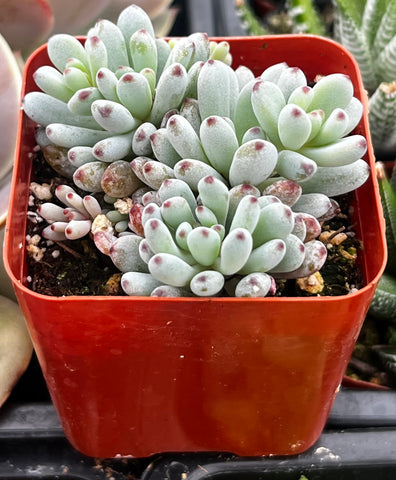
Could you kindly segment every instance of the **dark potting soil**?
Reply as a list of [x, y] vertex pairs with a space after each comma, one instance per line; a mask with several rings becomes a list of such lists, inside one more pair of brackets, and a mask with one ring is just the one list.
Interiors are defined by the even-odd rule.
[[[40, 150], [34, 153], [32, 176], [31, 181], [41, 185], [48, 183], [53, 199], [40, 200], [31, 194], [29, 205], [29, 213], [27, 225], [28, 271], [28, 286], [35, 292], [52, 296], [87, 295], [125, 295], [120, 286], [121, 275], [109, 257], [100, 252], [89, 235], [79, 240], [56, 242], [49, 241], [41, 236], [41, 232], [48, 224], [35, 213], [39, 204], [48, 201], [60, 204], [53, 192], [59, 184], [68, 184], [83, 196], [87, 193], [79, 190], [72, 181], [60, 176], [47, 164]], [[320, 272], [323, 282], [323, 289], [318, 293], [317, 279], [313, 278], [314, 282], [277, 281], [277, 296], [344, 295], [361, 286], [362, 276], [357, 260], [357, 253], [360, 248], [360, 244], [355, 235], [348, 215], [349, 195], [345, 195], [337, 199], [341, 209], [340, 213], [330, 221], [324, 223], [323, 230], [331, 233], [327, 240], [328, 254], [327, 262]], [[343, 240], [339, 243], [339, 232]]]
[[52, 199], [40, 200], [32, 194], [29, 200], [29, 212], [27, 226], [27, 242], [28, 286], [35, 292], [51, 296], [90, 295], [124, 295], [120, 285], [121, 275], [109, 257], [101, 253], [96, 247], [92, 239], [88, 236], [78, 240], [57, 242], [49, 241], [41, 236], [41, 232], [49, 224], [36, 214], [38, 206], [46, 200], [63, 206], [58, 200], [54, 193], [57, 186], [62, 184], [70, 185], [79, 194], [86, 196], [87, 192], [79, 191], [72, 181], [60, 176], [47, 164], [40, 151], [34, 153], [32, 176], [31, 181], [43, 185], [47, 184], [52, 194]]

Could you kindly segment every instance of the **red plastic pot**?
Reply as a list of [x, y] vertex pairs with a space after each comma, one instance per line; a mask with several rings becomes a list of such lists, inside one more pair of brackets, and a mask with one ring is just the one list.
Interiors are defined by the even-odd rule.
[[[7, 270], [13, 282], [18, 299], [26, 317], [34, 344], [48, 387], [68, 438], [75, 448], [90, 456], [107, 457], [122, 455], [145, 456], [162, 451], [228, 451], [243, 455], [283, 455], [296, 454], [309, 448], [321, 434], [386, 259], [383, 217], [375, 177], [371, 177], [356, 193], [352, 208], [353, 221], [364, 247], [359, 257], [366, 285], [356, 293], [339, 297], [239, 299], [232, 298], [50, 297], [34, 293], [27, 288], [25, 256], [25, 230], [34, 124], [21, 113], [19, 137], [5, 244]], [[352, 77], [356, 95], [367, 105], [366, 95], [356, 62], [345, 49], [331, 40], [307, 35], [229, 38], [235, 65], [246, 64], [258, 74], [272, 64], [283, 61], [303, 69], [310, 81], [318, 74], [342, 72]], [[39, 65], [49, 63], [43, 46], [29, 60], [25, 68], [24, 93], [36, 88], [31, 75]], [[367, 112], [357, 129], [370, 141], [366, 159], [372, 167], [374, 159], [369, 135]]]

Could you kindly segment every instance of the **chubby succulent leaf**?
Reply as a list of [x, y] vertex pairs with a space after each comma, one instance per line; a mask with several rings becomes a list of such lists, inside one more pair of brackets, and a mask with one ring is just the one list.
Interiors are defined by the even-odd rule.
[[280, 111], [278, 119], [278, 132], [281, 143], [285, 149], [298, 150], [304, 145], [310, 136], [311, 132], [312, 126], [309, 116], [302, 108], [297, 105], [289, 103]]
[[67, 65], [70, 65], [70, 59], [74, 59], [78, 62], [80, 66], [88, 71], [89, 66], [87, 54], [81, 42], [75, 37], [69, 34], [59, 33], [50, 37], [47, 44], [47, 51], [50, 59], [53, 64], [59, 71], [63, 72]]
[[200, 129], [200, 137], [204, 151], [211, 165], [221, 174], [228, 178], [233, 157], [239, 146], [235, 131], [227, 120], [217, 115], [213, 115], [206, 118], [202, 123]]
[[189, 250], [196, 261], [200, 264], [207, 267], [211, 266], [215, 261], [219, 254], [221, 244], [221, 240], [218, 234], [211, 228], [201, 226], [193, 229], [187, 236], [187, 245]]
[[176, 63], [171, 65], [165, 69], [160, 78], [157, 85], [156, 95], [154, 99], [153, 106], [150, 114], [149, 121], [157, 125], [159, 124], [166, 113], [173, 108], [179, 108], [183, 101], [187, 87], [188, 81], [187, 72], [184, 66]]
[[198, 190], [202, 203], [213, 211], [219, 223], [224, 224], [226, 219], [229, 206], [229, 194], [227, 186], [222, 182], [216, 178], [211, 176], [206, 176], [198, 182]]
[[202, 120], [210, 116], [215, 115], [231, 118], [234, 116], [236, 100], [239, 92], [238, 83], [234, 70], [223, 62], [219, 60], [208, 60], [202, 68], [198, 79], [197, 90], [200, 113]]
[[261, 184], [264, 180], [270, 176], [274, 170], [278, 159], [278, 152], [274, 145], [269, 141], [257, 139], [259, 140], [251, 140], [241, 145], [236, 151], [233, 157], [229, 172], [229, 180], [232, 187], [240, 184], [248, 184], [256, 186]]
[[175, 196], [165, 201], [160, 207], [161, 215], [166, 224], [176, 230], [181, 223], [187, 222], [194, 226], [195, 221], [193, 213], [186, 199], [180, 196]]
[[334, 73], [323, 77], [313, 86], [313, 97], [309, 107], [310, 111], [318, 109], [323, 110], [326, 118], [331, 114], [334, 109], [339, 108], [345, 108], [350, 102], [353, 97], [353, 85], [350, 79], [347, 75], [340, 73]]
[[280, 88], [274, 83], [266, 80], [258, 79], [253, 86], [251, 97], [252, 107], [255, 115], [258, 120], [261, 127], [270, 140], [276, 146], [281, 145], [278, 132], [278, 118], [281, 111], [285, 106], [286, 104], [285, 98]]
[[198, 266], [190, 265], [178, 256], [167, 253], [157, 253], [149, 260], [148, 267], [150, 272], [154, 278], [163, 284], [167, 284], [171, 286], [180, 287], [184, 287], [188, 285], [194, 276], [203, 269]]
[[283, 240], [285, 243], [286, 250], [285, 254], [280, 262], [272, 269], [269, 272], [283, 275], [300, 267], [304, 260], [305, 256], [305, 248], [304, 244], [296, 235], [291, 234], [286, 236]]
[[89, 30], [88, 35], [92, 37], [95, 36], [101, 39], [108, 52], [113, 52], [108, 57], [108, 66], [113, 72], [119, 65], [128, 65], [128, 59], [127, 46], [123, 35], [120, 29], [113, 22], [103, 19], [96, 22], [95, 26]]
[[162, 282], [154, 278], [150, 273], [130, 271], [123, 274], [121, 280], [121, 285], [124, 291], [127, 295], [134, 296], [149, 296], [154, 289], [162, 285]]
[[282, 70], [276, 83], [281, 90], [283, 94], [286, 101], [290, 104], [290, 96], [296, 89], [304, 87], [307, 85], [307, 80], [303, 71], [298, 67], [287, 67]]
[[198, 184], [201, 179], [207, 176], [212, 176], [224, 182], [226, 181], [219, 172], [210, 165], [206, 163], [199, 160], [191, 159], [184, 159], [176, 163], [173, 170], [176, 178], [185, 181], [193, 191], [198, 191]]
[[153, 101], [151, 90], [151, 88], [147, 79], [142, 73], [134, 72], [130, 73], [125, 73], [118, 81], [116, 85], [116, 93], [119, 100], [131, 113], [135, 117], [141, 120], [146, 119], [150, 113]]
[[313, 176], [301, 184], [304, 193], [321, 192], [329, 197], [340, 195], [355, 190], [365, 183], [371, 173], [368, 165], [363, 159], [359, 159], [354, 162], [346, 165], [328, 168], [324, 167], [319, 167]]
[[257, 127], [260, 124], [255, 115], [251, 99], [252, 91], [257, 80], [253, 79], [244, 86], [239, 93], [237, 100], [234, 119], [234, 124], [237, 137], [239, 141], [241, 141], [245, 133], [251, 128]]
[[213, 296], [219, 293], [222, 289], [225, 283], [225, 279], [223, 275], [219, 272], [215, 270], [209, 270], [200, 272], [193, 277], [190, 282], [190, 288], [193, 293], [198, 296]]
[[166, 130], [167, 128], [167, 137], [169, 141], [181, 158], [194, 159], [207, 163], [207, 159], [202, 145], [200, 139], [191, 124], [181, 115], [175, 114], [170, 117], [167, 123]]
[[248, 274], [256, 272], [266, 272], [271, 270], [278, 265], [285, 255], [286, 251], [286, 245], [284, 241], [280, 239], [274, 239], [267, 242], [252, 250], [252, 251], [246, 263], [238, 273], [241, 274]]
[[338, 139], [332, 143], [327, 144], [320, 146], [315, 146], [311, 147], [307, 146], [300, 149], [300, 153], [315, 161], [319, 167], [336, 167], [350, 164], [361, 158], [365, 153], [367, 149], [367, 143], [365, 138], [361, 135], [353, 135], [344, 138]]
[[93, 146], [99, 141], [109, 136], [107, 131], [99, 130], [76, 126], [74, 125], [68, 125], [60, 123], [52, 123], [46, 127], [46, 136], [55, 144], [63, 147], [70, 148], [76, 145], [85, 146]]
[[266, 296], [270, 292], [273, 285], [273, 280], [271, 276], [265, 273], [255, 272], [248, 275], [239, 281], [235, 289], [235, 297], [262, 297]]
[[137, 272], [147, 272], [148, 271], [146, 263], [141, 258], [139, 254], [139, 246], [142, 239], [139, 235], [127, 235], [116, 238], [111, 247], [109, 253], [111, 259], [118, 269], [122, 272], [134, 271]]
[[232, 275], [238, 272], [246, 263], [252, 250], [253, 240], [249, 231], [243, 228], [235, 228], [229, 232], [229, 233], [224, 239], [221, 246], [220, 256], [218, 258], [218, 263], [217, 267], [220, 272], [225, 275]]

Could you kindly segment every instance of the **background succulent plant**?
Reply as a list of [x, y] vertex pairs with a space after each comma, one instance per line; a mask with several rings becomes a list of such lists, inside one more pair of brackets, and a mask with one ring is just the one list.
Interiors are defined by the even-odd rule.
[[364, 82], [370, 96], [370, 127], [374, 146], [381, 150], [394, 149], [396, 145], [396, 133], [394, 121], [396, 98], [394, 59], [396, 54], [396, 2], [383, 0], [351, 1], [335, 0], [336, 11], [334, 37], [347, 47], [355, 56], [359, 64]]
[[216, 295], [225, 290], [238, 296], [264, 296], [275, 291], [274, 277], [293, 278], [309, 276], [321, 268], [326, 258], [326, 247], [316, 239], [320, 232], [320, 221], [331, 218], [338, 212], [338, 204], [332, 197], [354, 190], [365, 182], [369, 174], [367, 163], [361, 159], [367, 149], [365, 137], [350, 134], [361, 119], [363, 106], [353, 95], [353, 86], [347, 75], [335, 74], [320, 78], [311, 87], [301, 69], [281, 63], [268, 67], [258, 78], [245, 66], [231, 68], [232, 57], [227, 42], [211, 42], [205, 34], [197, 33], [175, 40], [156, 39], [149, 17], [142, 9], [132, 4], [121, 13], [116, 24], [102, 19], [89, 31], [84, 45], [69, 35], [59, 34], [48, 39], [48, 54], [54, 66], [42, 66], [35, 73], [35, 81], [42, 91], [28, 93], [23, 100], [24, 113], [40, 125], [36, 138], [48, 162], [62, 174], [72, 176], [75, 186], [89, 194], [82, 198], [71, 187], [59, 186], [55, 194], [66, 209], [47, 202], [38, 211], [51, 224], [42, 233], [51, 240], [79, 238], [90, 231], [99, 250], [108, 255], [123, 274], [121, 284], [128, 295]]
[[291, 0], [267, 2], [258, 2], [247, 0], [235, 0], [234, 3], [237, 15], [240, 17], [243, 28], [251, 35], [256, 35], [290, 33], [310, 33], [318, 35], [325, 35], [329, 27], [328, 23], [331, 22], [331, 16], [327, 21], [327, 9], [318, 4], [326, 3], [313, 0]]
[[381, 278], [370, 309], [371, 314], [375, 317], [394, 324], [396, 320], [394, 309], [396, 302], [396, 168], [387, 166], [382, 162], [377, 162], [376, 169], [386, 224], [386, 235], [388, 250], [388, 258], [386, 271]]

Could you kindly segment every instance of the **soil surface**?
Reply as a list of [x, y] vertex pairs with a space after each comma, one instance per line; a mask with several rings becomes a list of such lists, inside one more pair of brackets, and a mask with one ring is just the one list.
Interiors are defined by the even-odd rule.
[[[27, 240], [29, 252], [28, 258], [29, 286], [35, 292], [51, 296], [90, 295], [124, 295], [120, 285], [120, 274], [109, 257], [101, 253], [96, 247], [92, 239], [88, 235], [79, 240], [56, 242], [49, 241], [41, 236], [42, 230], [48, 225], [46, 221], [37, 221], [36, 211], [38, 206], [44, 202], [31, 195], [29, 206], [30, 214], [27, 226]], [[53, 197], [49, 201], [63, 206], [57, 199], [54, 193], [57, 186], [61, 184], [71, 185], [78, 194], [86, 195], [86, 192], [79, 191], [77, 187], [69, 180], [58, 175], [45, 161], [39, 150], [35, 155], [32, 181], [41, 185], [48, 184]]]

